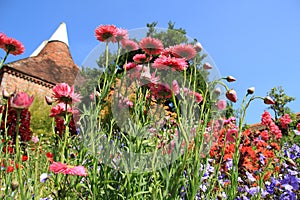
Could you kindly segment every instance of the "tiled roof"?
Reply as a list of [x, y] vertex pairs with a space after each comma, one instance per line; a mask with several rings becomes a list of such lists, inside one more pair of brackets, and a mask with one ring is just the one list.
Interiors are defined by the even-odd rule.
[[10, 68], [25, 74], [53, 84], [53, 85], [58, 83], [65, 82], [71, 85], [73, 85], [78, 72], [79, 68], [74, 62], [70, 53], [69, 48], [64, 42], [58, 41], [49, 41], [45, 46], [39, 53], [37, 56], [30, 57], [9, 63], [5, 64], [4, 67]]

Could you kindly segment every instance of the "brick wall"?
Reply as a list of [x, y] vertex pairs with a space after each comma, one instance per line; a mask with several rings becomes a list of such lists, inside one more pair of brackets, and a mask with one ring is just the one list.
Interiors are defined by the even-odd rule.
[[31, 95], [44, 97], [45, 95], [50, 96], [51, 94], [51, 89], [53, 86], [40, 80], [24, 75], [21, 74], [4, 72], [2, 78], [0, 87], [1, 91], [5, 89], [6, 90], [10, 93], [14, 92], [15, 90], [21, 92], [25, 92]]

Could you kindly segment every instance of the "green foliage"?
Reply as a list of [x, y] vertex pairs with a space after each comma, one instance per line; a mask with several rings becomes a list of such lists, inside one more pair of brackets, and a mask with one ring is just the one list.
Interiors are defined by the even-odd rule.
[[35, 97], [35, 99], [31, 107], [30, 106], [31, 120], [31, 129], [32, 129], [34, 134], [41, 135], [39, 134], [48, 135], [52, 134], [52, 121], [50, 117], [49, 116], [51, 107], [45, 103], [44, 99], [43, 99], [40, 97]]
[[286, 106], [288, 105], [287, 104], [295, 100], [295, 98], [287, 95], [281, 85], [280, 87], [275, 88], [277, 87], [272, 88], [270, 92], [268, 92], [268, 94], [275, 102], [275, 104], [270, 106], [269, 109], [271, 109], [274, 111], [275, 115], [275, 119], [276, 121], [279, 117], [284, 115], [285, 114], [290, 114], [291, 112], [290, 108]]

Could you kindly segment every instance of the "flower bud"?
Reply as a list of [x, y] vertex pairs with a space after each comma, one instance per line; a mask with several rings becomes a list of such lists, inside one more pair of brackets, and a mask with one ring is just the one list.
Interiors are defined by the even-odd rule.
[[6, 91], [8, 90], [2, 90], [2, 95], [4, 99], [8, 99], [10, 96], [10, 94]]
[[251, 87], [247, 89], [247, 94], [253, 94], [255, 92], [255, 88], [253, 87]]
[[232, 82], [237, 81], [235, 80], [237, 79], [232, 76], [227, 76], [226, 79], [228, 82]]
[[198, 52], [200, 52], [202, 50], [202, 46], [201, 43], [197, 42], [194, 46], [195, 50]]
[[212, 69], [212, 66], [207, 62], [203, 64], [203, 68], [207, 70]]
[[276, 104], [275, 103], [275, 102], [270, 96], [266, 96], [264, 99], [264, 103], [270, 105]]
[[231, 89], [227, 91], [226, 94], [227, 99], [235, 103], [236, 101], [237, 103], [237, 98], [236, 91], [235, 91], [232, 89]]
[[51, 97], [45, 96], [45, 100], [48, 105], [52, 105], [53, 101], [53, 99]]
[[214, 94], [219, 95], [221, 94], [221, 89], [219, 87], [214, 90]]

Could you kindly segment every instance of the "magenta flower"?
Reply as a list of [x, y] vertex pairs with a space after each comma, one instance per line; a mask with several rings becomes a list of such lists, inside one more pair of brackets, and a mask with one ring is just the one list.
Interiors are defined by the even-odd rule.
[[20, 92], [12, 96], [10, 100], [11, 106], [12, 107], [16, 109], [28, 109], [31, 105], [33, 102], [34, 98], [32, 95], [31, 97], [27, 94], [23, 92]]
[[78, 114], [78, 110], [75, 110], [71, 108], [68, 104], [62, 103], [60, 103], [55, 106], [51, 108], [49, 117], [63, 117], [66, 113], [67, 112], [69, 114]]
[[136, 54], [133, 58], [134, 62], [139, 63], [144, 63], [148, 62], [151, 58], [152, 57], [147, 57], [147, 55], [145, 54]]
[[186, 59], [182, 58], [170, 57], [164, 56], [160, 56], [162, 57], [157, 58], [154, 62], [152, 66], [154, 68], [165, 70], [169, 70], [170, 68], [174, 70], [181, 71], [182, 71], [188, 68], [188, 63], [187, 65]]
[[125, 40], [122, 40], [121, 44], [124, 49], [129, 52], [131, 51], [135, 51], [135, 50], [139, 49], [139, 47], [137, 43], [135, 41], [127, 39], [123, 39]]
[[197, 53], [195, 49], [192, 45], [188, 44], [179, 44], [181, 45], [177, 45], [170, 47], [170, 50], [175, 57], [184, 58], [188, 60], [189, 60], [195, 57]]
[[87, 176], [86, 170], [84, 166], [73, 166], [65, 164], [58, 162], [54, 162], [49, 166], [49, 170], [57, 174], [61, 173], [63, 174], [74, 175], [83, 176]]
[[118, 30], [115, 25], [101, 25], [97, 27], [95, 31], [95, 35], [97, 39], [98, 40], [102, 42], [117, 42], [116, 38]]
[[124, 69], [127, 71], [136, 67], [137, 67], [137, 64], [132, 62], [127, 63], [125, 66], [124, 64]]
[[74, 86], [70, 87], [67, 83], [60, 83], [52, 88], [53, 93], [53, 97], [57, 102], [70, 103], [75, 102], [79, 102], [80, 100], [80, 95], [75, 93], [74, 92]]
[[151, 55], [156, 54], [160, 54], [163, 50], [164, 48], [162, 42], [158, 39], [153, 38], [149, 37], [146, 37], [141, 40], [139, 44], [142, 50], [143, 49], [147, 54]]

